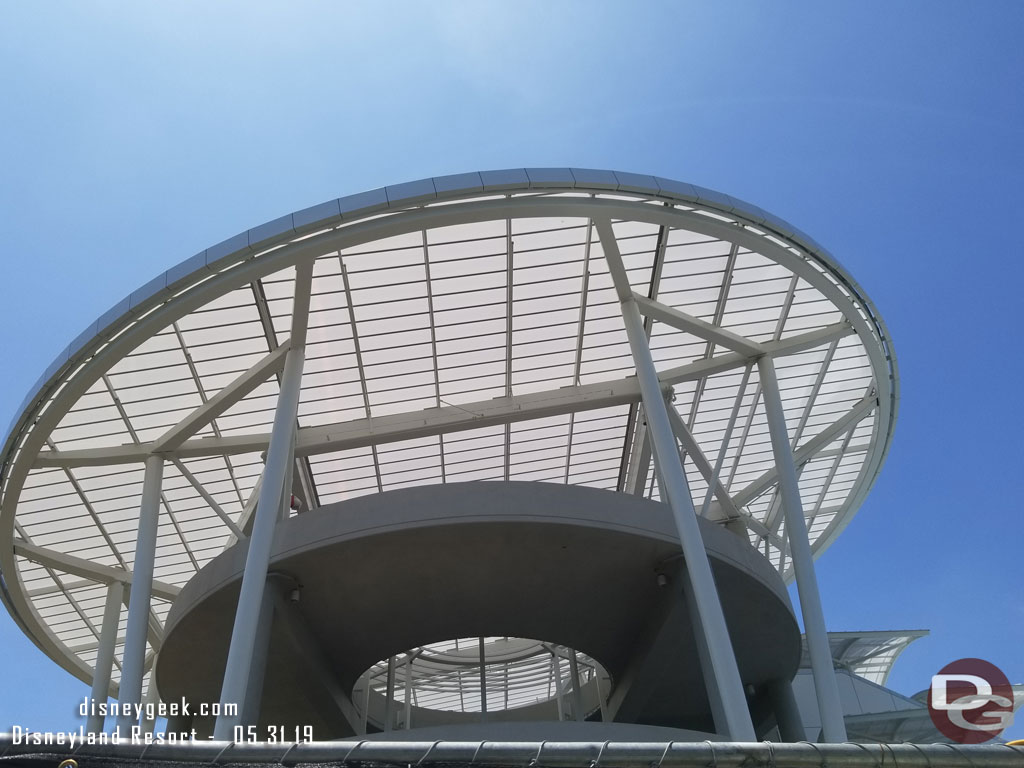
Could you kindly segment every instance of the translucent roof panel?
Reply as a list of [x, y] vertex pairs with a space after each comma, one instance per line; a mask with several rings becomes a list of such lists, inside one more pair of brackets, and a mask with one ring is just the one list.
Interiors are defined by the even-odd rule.
[[[756, 357], [721, 344], [738, 336], [774, 358], [813, 549], [820, 552], [846, 526], [877, 474], [891, 439], [898, 397], [895, 363], [885, 327], [856, 282], [809, 237], [752, 205], [668, 180], [616, 173], [525, 172], [486, 174], [468, 188], [449, 178], [413, 186], [434, 192], [406, 199], [399, 188], [330, 202], [250, 230], [194, 256], [130, 295], [67, 347], [30, 394], [4, 442], [0, 502], [0, 563], [12, 610], [40, 646], [78, 677], [89, 680], [108, 582], [131, 580], [145, 459], [153, 454], [164, 458], [152, 621], [160, 624], [180, 587], [224, 549], [244, 537], [254, 509], [286, 357], [295, 345], [304, 351], [293, 474], [296, 514], [362, 495], [437, 483], [526, 481], [576, 484], [660, 500], [637, 381], [608, 251], [618, 253], [632, 295], [692, 319], [686, 330], [645, 316], [644, 327], [663, 388], [689, 442], [678, 446], [696, 507], [708, 519], [741, 531], [788, 579], [790, 567]], [[313, 263], [308, 298], [296, 275], [299, 262]]]
[[[592, 658], [575, 650], [539, 641], [506, 637], [456, 639], [415, 648], [377, 663], [364, 673], [356, 687], [358, 691], [370, 690], [381, 695], [388, 694], [389, 668], [393, 671], [391, 683], [394, 687], [391, 697], [412, 707], [457, 712], [481, 712], [486, 702], [486, 711], [493, 713], [554, 700], [557, 713], [570, 708], [575, 684], [581, 690], [588, 685], [609, 685], [607, 672]], [[398, 727], [404, 727], [405, 712], [395, 711]]]
[[[879, 685], [885, 685], [896, 659], [914, 641], [928, 634], [928, 630], [905, 630], [900, 631], [830, 632], [828, 636], [834, 663], [838, 666], [848, 669], [855, 674]], [[804, 639], [801, 666], [809, 667], [809, 658], [805, 640]]]

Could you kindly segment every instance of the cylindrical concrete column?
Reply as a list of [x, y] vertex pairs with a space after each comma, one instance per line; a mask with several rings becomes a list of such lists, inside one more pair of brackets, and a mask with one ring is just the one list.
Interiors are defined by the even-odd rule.
[[133, 709], [142, 702], [142, 688], [151, 603], [151, 595], [159, 513], [160, 495], [163, 471], [163, 457], [154, 455], [146, 459], [134, 563], [133, 567], [119, 697], [119, 715], [116, 722], [123, 735], [135, 720]]
[[794, 569], [823, 731], [823, 737], [826, 742], [846, 742], [847, 736], [823, 613], [793, 455], [774, 364], [770, 357], [764, 356], [757, 362], [774, 457], [777, 469], [787, 538]]

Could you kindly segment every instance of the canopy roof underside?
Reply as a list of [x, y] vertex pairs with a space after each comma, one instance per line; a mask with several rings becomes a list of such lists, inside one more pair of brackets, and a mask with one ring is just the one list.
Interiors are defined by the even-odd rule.
[[[0, 540], [5, 600], [36, 642], [72, 672], [87, 680], [94, 664], [108, 581], [128, 580], [133, 564], [144, 458], [156, 450], [165, 456], [150, 650], [158, 650], [162, 625], [174, 593], [236, 538], [252, 508], [275, 408], [281, 360], [295, 322], [309, 322], [298, 421], [295, 492], [303, 515], [321, 505], [397, 488], [444, 482], [523, 480], [576, 484], [660, 498], [644, 437], [643, 414], [617, 298], [593, 218], [610, 217], [633, 291], [763, 346], [775, 358], [812, 546], [819, 552], [843, 529], [876, 476], [891, 436], [897, 380], [882, 324], [854, 283], [825, 253], [732, 201], [729, 210], [660, 188], [642, 195], [577, 183], [540, 189], [477, 190], [328, 217], [299, 226], [304, 212], [291, 216], [288, 231], [244, 248], [216, 260], [208, 250], [199, 267], [168, 272], [162, 284], [79, 345], [25, 409], [5, 445]], [[681, 446], [696, 507], [713, 520], [742, 522], [749, 538], [785, 576], [791, 570], [755, 360], [694, 334], [647, 318], [651, 349], [664, 385], [674, 387], [672, 403], [697, 445]], [[292, 317], [297, 260], [315, 258], [308, 319]], [[716, 469], [721, 488], [709, 495], [708, 470]]]
[[[849, 669], [852, 673], [884, 687], [897, 659], [912, 642], [928, 634], [928, 630], [904, 630], [898, 631], [828, 632], [828, 636], [833, 662], [837, 667]], [[801, 667], [811, 668], [805, 637], [803, 641]]]

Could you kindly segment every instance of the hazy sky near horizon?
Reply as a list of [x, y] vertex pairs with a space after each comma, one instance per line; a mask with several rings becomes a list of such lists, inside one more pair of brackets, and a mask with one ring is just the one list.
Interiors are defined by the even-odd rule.
[[[49, 2], [0, 4], [0, 350], [0, 418], [5, 428], [32, 384], [70, 340], [121, 298], [170, 266], [248, 227], [324, 200], [403, 181], [471, 170], [531, 166], [612, 168], [682, 179], [741, 197], [792, 222], [827, 247], [864, 287], [890, 328], [900, 367], [902, 397], [893, 450], [862, 510], [818, 564], [827, 622], [831, 630], [930, 629], [898, 662], [889, 685], [907, 695], [923, 689], [939, 668], [961, 657], [983, 657], [1024, 683], [1024, 600], [1020, 572], [1022, 428], [1020, 323], [1024, 269], [1020, 230], [1024, 163], [1024, 4], [1013, 2], [733, 2], [560, 2], [214, 3]], [[0, 732], [18, 725], [49, 731], [77, 727], [74, 708], [87, 689], [43, 655], [0, 610]], [[1024, 738], [1024, 721], [1005, 734]]]

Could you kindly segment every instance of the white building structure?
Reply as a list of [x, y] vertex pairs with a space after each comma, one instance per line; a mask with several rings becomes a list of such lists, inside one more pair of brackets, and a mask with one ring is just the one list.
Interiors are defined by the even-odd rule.
[[5, 605], [32, 641], [65, 669], [93, 686], [93, 696], [129, 704], [179, 696], [241, 705], [238, 713], [199, 723], [220, 738], [288, 711], [318, 718], [318, 738], [417, 729], [417, 718], [445, 734], [506, 727], [527, 735], [589, 731], [603, 737], [756, 740], [779, 725], [786, 739], [802, 738], [790, 682], [800, 665], [799, 635], [784, 584], [797, 582], [817, 718], [826, 742], [848, 738], [813, 561], [844, 530], [876, 478], [891, 442], [898, 404], [897, 367], [885, 325], [856, 281], [812, 238], [757, 207], [693, 185], [637, 174], [574, 169], [518, 169], [426, 179], [341, 198], [268, 222], [203, 251], [154, 279], [104, 314], [64, 350], [27, 397], [3, 443], [0, 509], [0, 567]]

